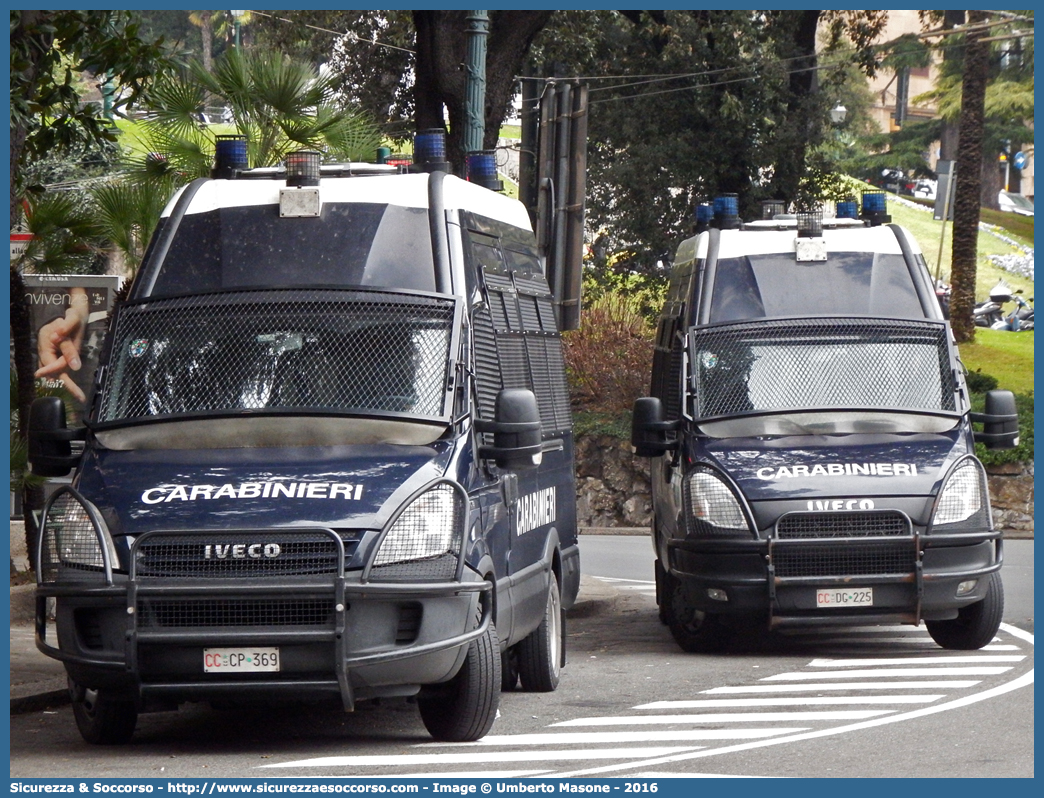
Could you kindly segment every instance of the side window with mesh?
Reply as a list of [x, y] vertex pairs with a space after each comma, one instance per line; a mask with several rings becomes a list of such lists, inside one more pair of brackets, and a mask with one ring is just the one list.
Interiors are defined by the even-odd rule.
[[538, 401], [545, 436], [550, 437], [572, 429], [561, 339], [554, 316], [552, 299], [536, 251], [532, 235], [514, 228], [498, 230], [509, 226], [472, 216], [468, 225], [468, 250], [473, 264], [481, 276], [481, 283], [487, 304], [478, 306], [473, 313], [473, 324], [476, 388], [481, 418], [492, 418], [496, 393], [502, 388], [525, 388], [533, 391]]

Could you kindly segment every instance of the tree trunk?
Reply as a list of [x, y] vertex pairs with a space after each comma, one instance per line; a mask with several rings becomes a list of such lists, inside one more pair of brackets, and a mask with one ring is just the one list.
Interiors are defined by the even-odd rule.
[[[26, 286], [17, 268], [12, 267], [10, 284], [10, 323], [13, 342], [17, 389], [18, 426], [16, 434], [26, 439], [30, 405], [37, 394], [34, 375], [36, 365], [36, 353], [34, 349], [29, 308], [25, 302]], [[36, 570], [36, 554], [37, 528], [33, 511], [41, 509], [43, 501], [42, 487], [28, 486], [23, 489], [23, 514], [27, 551], [31, 570]]]
[[[959, 126], [957, 121], [950, 121], [943, 119], [940, 134], [940, 160], [955, 160], [958, 143]], [[943, 29], [951, 29], [956, 26], [964, 23], [965, 13], [962, 9], [957, 11], [944, 11]], [[943, 60], [947, 61], [959, 58], [960, 54], [947, 46], [943, 51]], [[953, 37], [946, 36], [944, 41]]]
[[[973, 316], [977, 262], [977, 244], [981, 197], [985, 95], [989, 63], [989, 45], [979, 40], [989, 35], [984, 29], [967, 33], [965, 51], [954, 207], [951, 268], [951, 323], [957, 343], [972, 342], [975, 335]], [[986, 12], [968, 11], [968, 23], [973, 24], [985, 21]]]
[[[794, 24], [794, 57], [790, 60], [791, 70], [789, 82], [790, 94], [787, 104], [787, 114], [783, 129], [780, 134], [780, 152], [788, 152], [787, 156], [777, 159], [773, 182], [774, 196], [791, 201], [797, 198], [805, 164], [805, 153], [810, 143], [810, 127], [813, 117], [809, 103], [816, 85], [816, 33], [821, 10], [804, 10], [797, 12], [781, 12], [799, 15]], [[739, 190], [734, 186], [729, 190]]]
[[[462, 145], [465, 126], [465, 103], [466, 11], [412, 11], [416, 34], [415, 118], [418, 130], [444, 127], [443, 106], [448, 114], [447, 155], [458, 174], [463, 174], [464, 154]], [[487, 51], [484, 148], [494, 148], [499, 136], [499, 130], [515, 90], [515, 80], [535, 36], [547, 23], [553, 11], [491, 11]]]

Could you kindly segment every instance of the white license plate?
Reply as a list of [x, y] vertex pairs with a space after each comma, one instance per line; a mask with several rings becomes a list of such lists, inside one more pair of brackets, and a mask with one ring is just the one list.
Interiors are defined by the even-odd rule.
[[279, 672], [280, 668], [278, 647], [253, 647], [249, 648], [208, 648], [203, 650], [204, 672], [209, 673]]
[[873, 606], [873, 588], [865, 587], [863, 588], [830, 588], [816, 589], [816, 608], [839, 608], [869, 606]]

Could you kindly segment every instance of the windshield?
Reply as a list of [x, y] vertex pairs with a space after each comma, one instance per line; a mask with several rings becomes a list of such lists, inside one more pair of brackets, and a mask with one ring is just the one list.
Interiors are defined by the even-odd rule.
[[423, 420], [445, 420], [450, 413], [448, 387], [457, 305], [453, 299], [410, 294], [357, 290], [271, 290], [227, 293], [135, 302], [120, 308], [114, 329], [108, 376], [101, 399], [98, 422], [113, 422], [243, 414], [244, 410], [271, 413], [389, 416]]
[[902, 255], [870, 252], [830, 252], [828, 260], [820, 262], [797, 262], [793, 254], [766, 254], [718, 259], [715, 271], [710, 318], [711, 323], [770, 317], [804, 316], [813, 314], [866, 315], [879, 317], [924, 319], [925, 314], [919, 301], [910, 271]]
[[[956, 391], [944, 323], [931, 322], [871, 321], [863, 319], [823, 318], [722, 325], [691, 331], [691, 379], [694, 395], [693, 414], [697, 421], [710, 421], [724, 418], [791, 415], [790, 423], [777, 419], [760, 427], [767, 434], [783, 434], [810, 427], [809, 419], [834, 414], [827, 431], [878, 431], [881, 419], [872, 414], [880, 412], [904, 418], [906, 414], [933, 414], [949, 417], [932, 425], [950, 427], [956, 414]], [[908, 420], [912, 431], [923, 431], [916, 421]]]
[[352, 286], [381, 287], [423, 291], [435, 291], [434, 270], [427, 211], [422, 208], [409, 208], [377, 203], [330, 203], [324, 203], [320, 217], [281, 218], [278, 204], [225, 207], [202, 213], [186, 214], [182, 219], [149, 294], [154, 297], [223, 290], [268, 287]]

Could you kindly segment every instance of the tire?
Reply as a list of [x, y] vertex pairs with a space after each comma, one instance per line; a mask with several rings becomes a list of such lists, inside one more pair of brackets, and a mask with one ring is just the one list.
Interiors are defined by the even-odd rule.
[[661, 624], [668, 625], [668, 618], [667, 601], [665, 597], [667, 592], [666, 585], [666, 575], [661, 562], [658, 557], [654, 563], [655, 594], [658, 612], [658, 617]]
[[472, 742], [486, 735], [493, 724], [497, 714], [502, 683], [500, 643], [492, 620], [485, 634], [470, 643], [465, 660], [457, 674], [448, 682], [424, 688], [418, 697], [418, 706], [423, 723], [434, 739], [447, 742]]
[[665, 605], [668, 627], [677, 644], [686, 652], [697, 653], [704, 653], [720, 651], [728, 640], [728, 631], [714, 614], [705, 613], [697, 609], [686, 601], [685, 593], [679, 581], [669, 574], [665, 574], [664, 584], [666, 588]]
[[137, 717], [137, 707], [133, 701], [112, 699], [104, 690], [84, 689], [70, 680], [69, 686], [72, 697], [72, 708], [76, 723], [81, 735], [86, 742], [97, 745], [117, 745], [127, 743], [131, 738], [135, 729]]
[[958, 650], [972, 650], [979, 649], [990, 643], [998, 630], [1002, 619], [1004, 604], [1003, 586], [999, 572], [994, 572], [989, 575], [987, 592], [983, 600], [961, 608], [956, 619], [925, 622], [929, 634], [942, 648]]
[[517, 645], [519, 675], [523, 690], [530, 692], [552, 692], [558, 687], [564, 656], [565, 624], [557, 578], [551, 573], [544, 615], [539, 626]]
[[501, 654], [501, 692], [513, 692], [518, 683], [519, 677], [517, 651], [512, 647], [504, 650]]

